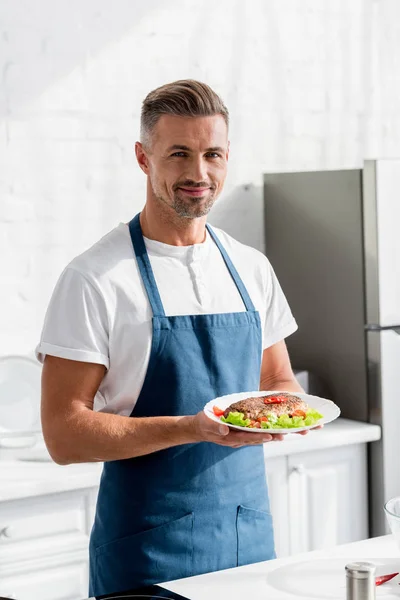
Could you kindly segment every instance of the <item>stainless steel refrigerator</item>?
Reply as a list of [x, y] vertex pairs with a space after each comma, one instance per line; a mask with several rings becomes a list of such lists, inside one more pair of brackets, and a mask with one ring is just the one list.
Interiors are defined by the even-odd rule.
[[318, 391], [341, 406], [342, 417], [381, 425], [382, 439], [369, 445], [369, 499], [370, 533], [373, 537], [387, 532], [383, 508], [384, 501], [400, 494], [400, 160], [365, 161], [362, 169], [349, 170], [264, 174], [264, 194], [266, 253], [276, 272], [300, 329], [286, 340], [294, 369], [307, 369], [316, 376], [319, 383]]

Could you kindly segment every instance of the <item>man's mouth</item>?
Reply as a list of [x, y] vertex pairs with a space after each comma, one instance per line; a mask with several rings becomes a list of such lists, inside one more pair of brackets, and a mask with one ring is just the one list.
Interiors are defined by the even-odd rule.
[[210, 188], [209, 187], [201, 188], [191, 188], [179, 187], [178, 189], [182, 191], [186, 194], [193, 197], [200, 197], [210, 190]]

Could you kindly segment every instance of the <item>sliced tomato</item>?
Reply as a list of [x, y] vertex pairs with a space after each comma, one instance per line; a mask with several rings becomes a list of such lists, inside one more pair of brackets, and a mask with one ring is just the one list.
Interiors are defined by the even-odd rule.
[[264, 404], [268, 405], [269, 404], [279, 404], [284, 402], [287, 401], [287, 396], [277, 395], [276, 396], [272, 396], [264, 398]]
[[222, 410], [216, 406], [213, 406], [213, 410], [214, 414], [218, 417], [223, 416], [225, 411], [223, 410]]
[[258, 418], [258, 422], [267, 422], [269, 420], [268, 417], [264, 416], [262, 416]]
[[306, 418], [306, 412], [302, 410], [298, 409], [292, 413], [292, 416]]
[[394, 574], [390, 574], [378, 577], [375, 578], [376, 586], [379, 586], [388, 581], [389, 581], [398, 575], [398, 573], [392, 573]]

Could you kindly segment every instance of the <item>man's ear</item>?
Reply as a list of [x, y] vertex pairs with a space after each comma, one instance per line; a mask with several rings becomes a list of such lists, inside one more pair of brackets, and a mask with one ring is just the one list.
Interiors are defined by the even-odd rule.
[[137, 160], [138, 163], [143, 172], [148, 175], [149, 173], [148, 157], [144, 148], [141, 142], [136, 142], [135, 145], [135, 152]]

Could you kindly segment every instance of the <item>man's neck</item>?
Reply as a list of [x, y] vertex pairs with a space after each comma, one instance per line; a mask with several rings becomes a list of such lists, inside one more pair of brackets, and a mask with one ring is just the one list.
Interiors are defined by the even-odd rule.
[[140, 215], [140, 222], [142, 231], [144, 236], [150, 239], [171, 245], [180, 246], [188, 246], [203, 243], [206, 238], [206, 217], [194, 219], [182, 218], [175, 214], [169, 207], [155, 206], [151, 203], [147, 202]]

